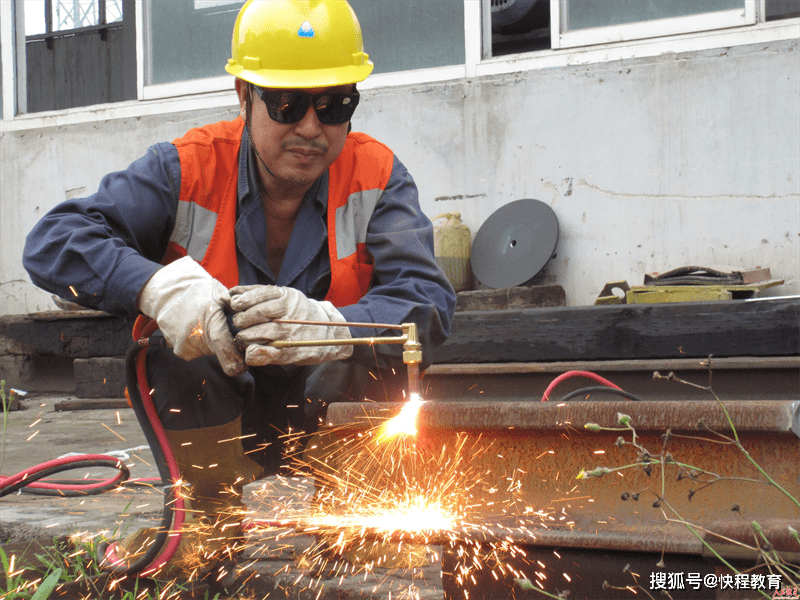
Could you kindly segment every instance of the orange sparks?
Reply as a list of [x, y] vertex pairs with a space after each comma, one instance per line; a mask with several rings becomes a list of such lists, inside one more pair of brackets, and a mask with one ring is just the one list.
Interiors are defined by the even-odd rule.
[[203, 327], [202, 328], [203, 323], [202, 320], [199, 320], [197, 325], [193, 328], [191, 333], [190, 336], [191, 337], [199, 338], [203, 336], [204, 332]]
[[100, 424], [107, 429], [112, 433], [118, 437], [123, 441], [128, 441], [123, 437], [117, 433], [112, 429], [106, 425], [102, 423]]

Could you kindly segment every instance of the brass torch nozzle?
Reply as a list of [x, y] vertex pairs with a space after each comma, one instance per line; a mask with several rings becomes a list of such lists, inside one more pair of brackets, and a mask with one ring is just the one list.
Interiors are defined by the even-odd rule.
[[403, 347], [403, 361], [407, 367], [408, 373], [409, 395], [414, 395], [421, 398], [421, 389], [419, 369], [419, 364], [422, 360], [421, 345], [418, 338], [417, 327], [415, 323], [402, 324], [405, 340]]

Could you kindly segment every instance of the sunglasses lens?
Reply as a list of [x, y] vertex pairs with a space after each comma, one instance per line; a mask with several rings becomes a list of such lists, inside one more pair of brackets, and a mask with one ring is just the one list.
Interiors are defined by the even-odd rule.
[[359, 98], [359, 93], [353, 93], [351, 94], [325, 94], [319, 95], [314, 98], [314, 106], [317, 116], [321, 123], [331, 125], [344, 123], [350, 120], [358, 104]]
[[272, 91], [256, 87], [258, 94], [265, 104], [270, 118], [278, 123], [287, 124], [293, 124], [302, 120], [312, 102], [319, 121], [323, 124], [329, 125], [342, 124], [350, 120], [358, 104], [360, 96], [358, 92], [346, 94], [321, 94], [313, 96], [301, 91]]
[[292, 124], [300, 121], [307, 111], [311, 100], [310, 96], [302, 92], [280, 91], [272, 91], [261, 90], [260, 95], [266, 106], [270, 117], [277, 122], [285, 124]]

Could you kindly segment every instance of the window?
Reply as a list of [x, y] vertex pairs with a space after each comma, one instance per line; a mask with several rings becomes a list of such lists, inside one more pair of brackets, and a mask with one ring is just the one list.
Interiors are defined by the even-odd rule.
[[406, 0], [400, 1], [350, 0], [362, 28], [365, 48], [375, 65], [374, 74], [465, 64], [464, 0]]
[[128, 19], [124, 19], [123, 0], [25, 0], [14, 5], [23, 12], [25, 35], [26, 106], [19, 112], [36, 112], [92, 105], [135, 98], [135, 47], [134, 24], [132, 17], [133, 2], [128, 0], [124, 3], [131, 13]]
[[26, 36], [56, 32], [117, 22], [122, 22], [122, 0], [25, 0], [25, 32]]
[[515, 53], [593, 45], [750, 25], [759, 21], [800, 16], [800, 0], [483, 0], [485, 4], [484, 16], [491, 24], [490, 41], [485, 44], [484, 57], [499, 56]]
[[765, 0], [766, 8], [765, 6], [766, 20], [768, 21], [785, 18], [800, 17], [800, 0]]
[[557, 14], [553, 15], [552, 46], [560, 48], [614, 42], [754, 24], [756, 20], [756, 2], [752, 0], [693, 0], [689, 2], [682, 0], [616, 0], [612, 2], [592, 0], [560, 0], [552, 4]]
[[148, 19], [150, 40], [145, 84], [160, 84], [225, 75], [224, 66], [230, 56], [231, 37], [235, 20], [243, 1], [226, 2], [218, 0], [156, 0], [149, 3]]
[[[800, 0], [350, 0], [362, 26], [366, 50], [375, 63], [374, 77], [364, 83], [364, 88], [422, 83], [632, 57], [793, 38], [797, 36], [797, 23], [765, 25], [768, 21], [800, 17]], [[230, 55], [231, 32], [243, 0], [0, 0], [0, 107], [8, 120], [17, 114], [131, 100], [183, 99], [193, 106], [219, 106], [231, 100], [223, 94], [213, 97], [205, 92], [232, 92], [232, 79], [223, 69]], [[124, 111], [159, 111], [152, 105], [140, 108], [125, 107]]]
[[[365, 47], [375, 65], [375, 73], [394, 72], [464, 63], [464, 0], [408, 0], [398, 1], [350, 0], [362, 27]], [[151, 2], [149, 6], [150, 44], [147, 84], [160, 84], [225, 75], [224, 66], [230, 56], [231, 34], [237, 14], [243, 2], [220, 0], [172, 0]]]
[[491, 21], [491, 49], [489, 55], [498, 56], [514, 53], [535, 51], [549, 49], [551, 44], [550, 21], [550, 0], [490, 0], [490, 12], [486, 17]]

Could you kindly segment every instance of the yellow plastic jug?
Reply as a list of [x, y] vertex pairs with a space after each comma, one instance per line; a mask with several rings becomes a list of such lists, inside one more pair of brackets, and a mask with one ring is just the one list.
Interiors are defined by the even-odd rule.
[[435, 259], [442, 269], [456, 292], [472, 290], [473, 285], [473, 276], [470, 262], [471, 250], [471, 234], [469, 228], [462, 222], [460, 212], [450, 212], [438, 215], [432, 221], [445, 220], [439, 224], [434, 223], [434, 251]]

